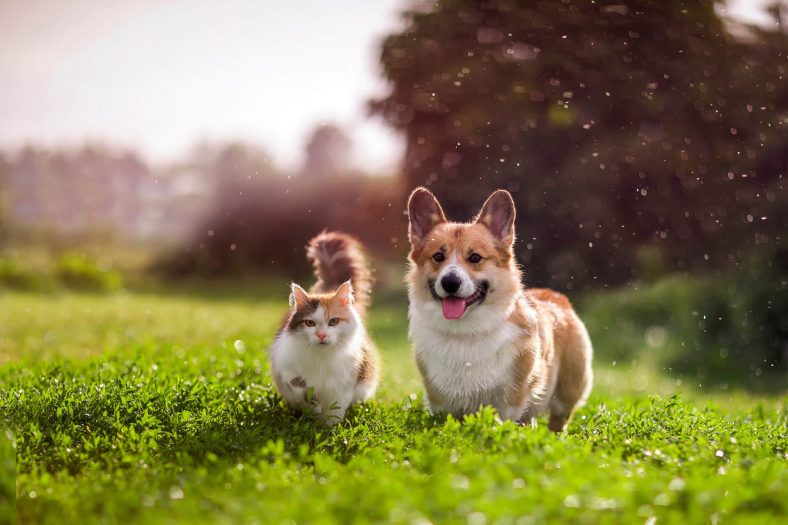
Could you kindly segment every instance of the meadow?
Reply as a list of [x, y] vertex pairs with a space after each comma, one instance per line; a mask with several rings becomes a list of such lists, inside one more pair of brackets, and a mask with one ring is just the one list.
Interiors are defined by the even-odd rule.
[[65, 291], [38, 292], [6, 291], [0, 297], [0, 409], [4, 425], [0, 448], [0, 523], [107, 523], [466, 523], [471, 525], [549, 523], [782, 523], [788, 515], [788, 428], [784, 374], [742, 364], [738, 376], [725, 376], [727, 368], [698, 366], [698, 359], [682, 359], [695, 337], [687, 332], [696, 325], [683, 280], [576, 298], [596, 346], [596, 388], [565, 434], [552, 435], [543, 423], [536, 430], [499, 421], [490, 409], [461, 420], [430, 416], [424, 409], [420, 383], [407, 340], [406, 301], [400, 289], [379, 294], [370, 315], [370, 330], [379, 347], [385, 368], [377, 400], [353, 408], [344, 423], [327, 430], [288, 412], [270, 384], [266, 351], [286, 307], [286, 286], [269, 282], [151, 286], [105, 293]]

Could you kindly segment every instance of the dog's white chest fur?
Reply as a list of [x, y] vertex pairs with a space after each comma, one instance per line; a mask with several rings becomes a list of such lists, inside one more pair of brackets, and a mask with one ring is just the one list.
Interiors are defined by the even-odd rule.
[[428, 378], [432, 387], [439, 392], [446, 406], [432, 406], [431, 410], [458, 413], [473, 412], [483, 405], [492, 405], [499, 409], [504, 417], [514, 417], [502, 412], [506, 411], [506, 388], [512, 384], [517, 353], [523, 332], [521, 328], [507, 320], [500, 320], [493, 325], [494, 329], [478, 333], [448, 334], [430, 321], [432, 315], [411, 311], [410, 335], [416, 355]]
[[413, 330], [413, 338], [417, 353], [427, 369], [434, 384], [443, 392], [461, 396], [466, 394], [488, 391], [499, 386], [510, 378], [514, 359], [508, 348], [520, 332], [512, 323], [506, 323], [496, 332], [482, 336], [459, 335], [451, 338], [434, 333], [430, 330]]

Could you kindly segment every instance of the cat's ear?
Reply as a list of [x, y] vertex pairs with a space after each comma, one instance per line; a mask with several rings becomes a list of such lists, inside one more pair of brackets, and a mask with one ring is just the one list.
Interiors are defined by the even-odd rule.
[[334, 295], [334, 299], [340, 304], [344, 306], [348, 305], [353, 303], [354, 299], [353, 293], [353, 289], [352, 285], [350, 281], [346, 281], [338, 287]]
[[309, 302], [309, 298], [305, 290], [296, 283], [291, 283], [291, 293], [289, 297], [289, 303], [291, 311], [296, 311], [299, 305], [307, 305]]

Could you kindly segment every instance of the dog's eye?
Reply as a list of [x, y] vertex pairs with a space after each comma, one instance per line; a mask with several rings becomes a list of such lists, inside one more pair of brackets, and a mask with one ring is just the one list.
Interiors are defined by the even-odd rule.
[[314, 327], [316, 323], [312, 320], [311, 320], [308, 319], [303, 321], [305, 326], [310, 327]]
[[468, 262], [475, 264], [479, 263], [483, 259], [482, 256], [476, 253], [472, 253], [468, 258]]
[[445, 260], [445, 256], [443, 252], [437, 252], [432, 257], [435, 262], [441, 262]]
[[339, 318], [331, 318], [329, 321], [329, 326], [334, 326], [338, 324], [340, 320]]

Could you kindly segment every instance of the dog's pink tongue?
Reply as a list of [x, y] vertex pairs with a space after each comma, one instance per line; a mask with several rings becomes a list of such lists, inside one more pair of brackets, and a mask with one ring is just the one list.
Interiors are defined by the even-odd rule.
[[443, 314], [446, 319], [458, 319], [463, 315], [466, 306], [464, 298], [448, 297], [442, 300], [442, 310]]

